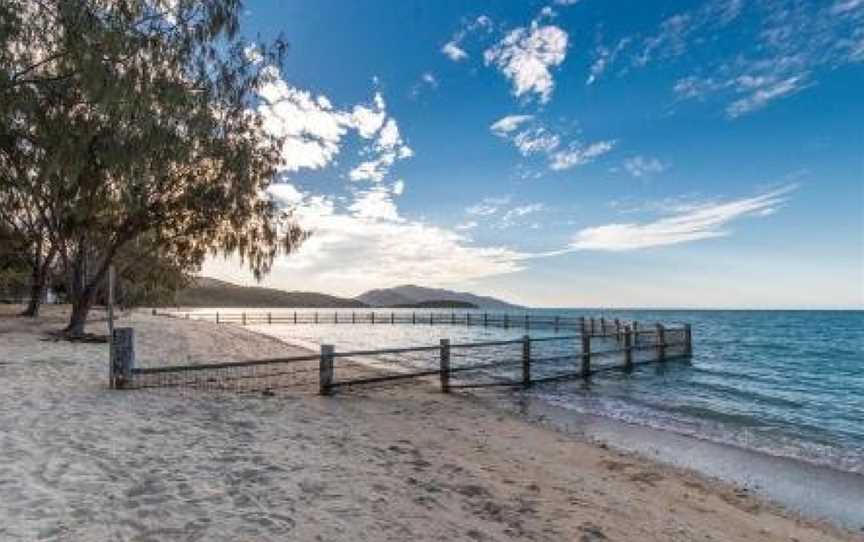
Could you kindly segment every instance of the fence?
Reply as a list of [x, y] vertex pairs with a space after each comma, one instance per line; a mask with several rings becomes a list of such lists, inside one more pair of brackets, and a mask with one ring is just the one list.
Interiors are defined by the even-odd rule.
[[[265, 391], [285, 387], [316, 387], [320, 394], [329, 395], [339, 388], [396, 383], [400, 381], [437, 379], [444, 393], [453, 389], [498, 386], [529, 386], [541, 382], [573, 378], [587, 378], [598, 372], [618, 369], [631, 370], [638, 364], [665, 360], [692, 354], [692, 333], [689, 325], [672, 327], [614, 320], [579, 318], [579, 333], [574, 335], [542, 337], [524, 336], [516, 340], [464, 343], [451, 343], [449, 339], [441, 339], [439, 345], [340, 352], [332, 345], [321, 345], [320, 354], [292, 357], [222, 363], [142, 368], [134, 368], [134, 359], [126, 366], [112, 370], [112, 387], [131, 389], [154, 387], [174, 387], [242, 391]], [[253, 323], [245, 315], [242, 321]]]
[[589, 333], [593, 336], [622, 334], [625, 324], [618, 319], [594, 318], [554, 315], [542, 315], [523, 313], [465, 311], [460, 313], [427, 311], [420, 312], [394, 311], [309, 311], [275, 312], [271, 311], [247, 312], [215, 311], [211, 312], [165, 311], [152, 310], [153, 314], [178, 318], [211, 321], [218, 324], [263, 325], [355, 324], [390, 325], [402, 324], [421, 325], [456, 325], [470, 327], [490, 327], [508, 329], [541, 329], [559, 331], [575, 331], [581, 333]]

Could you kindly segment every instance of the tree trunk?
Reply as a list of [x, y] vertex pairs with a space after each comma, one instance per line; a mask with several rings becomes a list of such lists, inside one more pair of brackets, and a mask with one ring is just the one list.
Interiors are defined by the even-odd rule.
[[80, 337], [84, 335], [87, 318], [89, 312], [92, 308], [96, 298], [96, 288], [89, 285], [80, 292], [81, 293], [72, 300], [72, 311], [69, 322], [64, 331], [68, 337]]
[[38, 254], [34, 260], [31, 280], [30, 297], [27, 308], [21, 314], [21, 316], [30, 317], [38, 317], [42, 301], [45, 295], [47, 284], [47, 277], [57, 251], [52, 248], [47, 255], [43, 258]]

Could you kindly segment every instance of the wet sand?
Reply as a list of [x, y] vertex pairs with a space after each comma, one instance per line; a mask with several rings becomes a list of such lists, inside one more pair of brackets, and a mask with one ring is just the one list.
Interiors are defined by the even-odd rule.
[[[0, 496], [0, 540], [397, 540], [687, 540], [863, 540], [857, 534], [795, 516], [727, 484], [714, 481], [526, 420], [523, 416], [489, 408], [481, 398], [462, 394], [445, 395], [426, 385], [352, 391], [324, 399], [308, 387], [284, 390], [273, 396], [180, 390], [109, 391], [106, 387], [107, 346], [44, 340], [46, 331], [62, 326], [62, 316], [53, 308], [36, 324], [10, 316], [0, 308]], [[247, 359], [297, 354], [298, 349], [234, 326], [182, 321], [137, 314], [125, 323], [136, 327], [136, 350], [143, 365]]]

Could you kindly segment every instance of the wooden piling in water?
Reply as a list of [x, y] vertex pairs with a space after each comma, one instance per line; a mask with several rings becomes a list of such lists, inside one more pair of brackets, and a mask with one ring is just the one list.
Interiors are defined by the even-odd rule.
[[632, 370], [633, 365], [632, 352], [632, 328], [629, 326], [625, 326], [624, 331], [624, 338], [623, 336], [624, 344], [624, 364], [625, 370]]
[[443, 393], [450, 393], [450, 343], [449, 339], [440, 339], [440, 377], [441, 389]]
[[581, 374], [582, 378], [589, 378], [591, 370], [590, 366], [591, 350], [590, 344], [591, 336], [587, 334], [583, 334], [581, 337], [581, 345], [582, 349], [581, 360]]
[[684, 324], [685, 346], [685, 355], [692, 356], [692, 331], [691, 324]]
[[531, 385], [531, 344], [529, 335], [524, 335], [522, 339], [522, 384], [525, 388]]
[[666, 348], [665, 341], [665, 329], [661, 323], [656, 324], [657, 342], [657, 355], [659, 361], [665, 361], [666, 356], [665, 353]]

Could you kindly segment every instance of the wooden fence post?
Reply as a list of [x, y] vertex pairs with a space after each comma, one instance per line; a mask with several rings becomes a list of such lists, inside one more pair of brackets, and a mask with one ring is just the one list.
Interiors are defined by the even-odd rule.
[[335, 311], [334, 314], [334, 324], [338, 324], [339, 323], [338, 316], [338, 311]]
[[352, 310], [351, 317], [351, 323], [354, 324], [356, 323], [356, 313], [353, 311]]
[[241, 313], [241, 324], [242, 326], [246, 326], [246, 313], [245, 311]]
[[591, 370], [590, 366], [591, 350], [590, 344], [591, 340], [591, 335], [582, 334], [581, 339], [582, 352], [581, 359], [581, 374], [582, 378], [589, 378]]
[[123, 328], [114, 328], [111, 339], [110, 349], [111, 347], [111, 366], [109, 370], [111, 382], [111, 387], [115, 389], [122, 389], [131, 381], [132, 371], [135, 365], [134, 336], [134, 328], [125, 327]]
[[657, 355], [659, 361], [665, 361], [665, 333], [664, 326], [659, 323], [656, 325], [657, 341]]
[[216, 324], [219, 324], [220, 322], [219, 313], [217, 310], [216, 315]]
[[632, 323], [633, 335], [633, 345], [634, 347], [638, 346], [639, 342], [638, 322], [634, 320]]
[[316, 310], [314, 313], [314, 323], [317, 324], [318, 324], [318, 313]]
[[524, 335], [522, 341], [522, 383], [525, 388], [531, 385], [531, 344], [529, 335]]
[[440, 376], [441, 388], [443, 393], [450, 393], [450, 343], [449, 339], [440, 339]]
[[505, 329], [509, 329], [509, 315], [505, 313], [504, 318], [504, 327]]
[[590, 319], [590, 334], [593, 335], [594, 335], [595, 331], [595, 320], [592, 316]]
[[416, 312], [412, 312], [412, 324], [416, 324]]
[[374, 324], [375, 322], [375, 313], [373, 310], [370, 314], [371, 324]]
[[692, 356], [692, 331], [691, 324], [685, 324], [684, 327], [685, 351], [685, 355]]
[[633, 366], [632, 353], [632, 338], [631, 331], [632, 331], [630, 326], [625, 326], [624, 331], [624, 344], [625, 366], [625, 370], [631, 370]]
[[296, 324], [297, 324], [297, 313], [295, 310], [293, 313], [293, 323]]
[[272, 313], [270, 312], [268, 312], [267, 317], [267, 322], [269, 324], [267, 325], [272, 324]]
[[488, 327], [488, 313], [486, 312], [484, 312], [483, 319], [483, 323], [484, 327]]
[[619, 343], [621, 340], [621, 327], [620, 320], [616, 318], [615, 320], [614, 318], [615, 331], [616, 339]]
[[587, 330], [586, 329], [586, 322], [585, 317], [579, 317], [579, 323], [580, 335], [585, 335]]
[[331, 394], [334, 374], [334, 346], [322, 344], [320, 348], [319, 377], [319, 393], [326, 396]]

